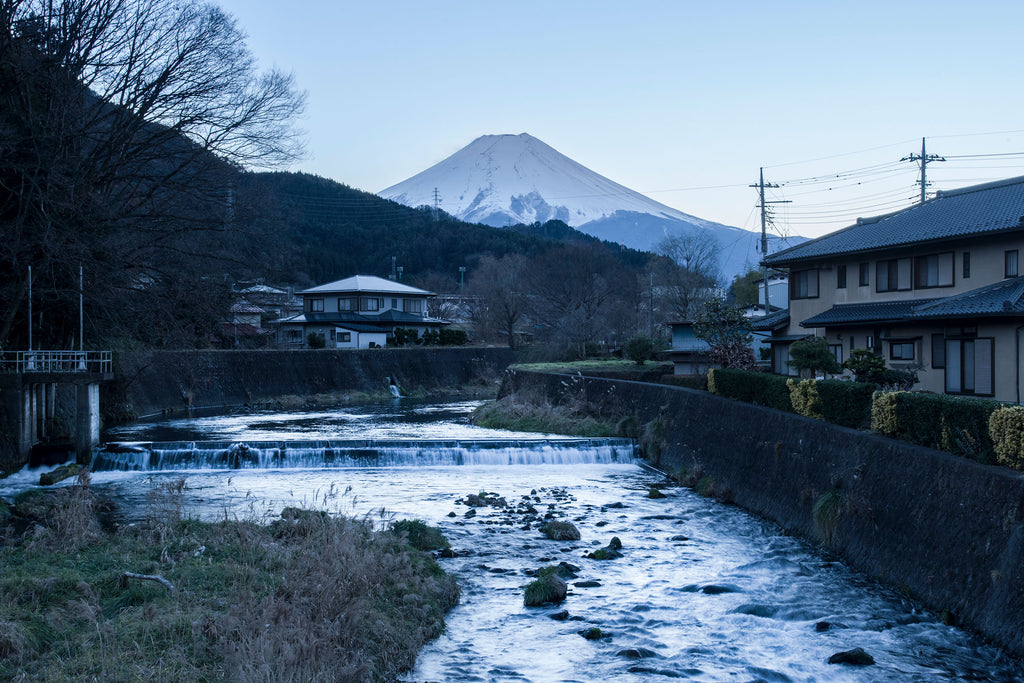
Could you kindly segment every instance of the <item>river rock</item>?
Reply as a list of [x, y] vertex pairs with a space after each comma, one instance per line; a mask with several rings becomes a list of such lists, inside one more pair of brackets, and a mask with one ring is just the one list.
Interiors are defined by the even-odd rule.
[[874, 658], [862, 648], [858, 647], [848, 651], [840, 652], [833, 654], [828, 661], [829, 664], [846, 664], [854, 666], [868, 666], [876, 664]]
[[576, 526], [570, 522], [566, 521], [552, 521], [543, 525], [540, 530], [547, 538], [558, 541], [571, 541], [580, 540], [580, 533]]
[[640, 659], [657, 657], [658, 655], [654, 652], [645, 648], [630, 648], [621, 650], [616, 653], [616, 656], [623, 657], [627, 659]]
[[667, 498], [667, 495], [665, 494], [657, 488], [651, 487], [648, 492], [647, 498], [652, 499], [662, 499]]
[[603, 638], [609, 637], [610, 634], [605, 633], [599, 627], [590, 627], [577, 632], [583, 637], [588, 640], [599, 640]]
[[549, 619], [550, 618], [557, 621], [567, 621], [569, 618], [569, 612], [566, 610], [562, 610], [549, 615]]
[[535, 580], [525, 587], [524, 596], [524, 605], [528, 607], [560, 602], [565, 600], [567, 593], [567, 586], [566, 582], [553, 573], [552, 573]]
[[618, 537], [613, 537], [607, 546], [598, 549], [584, 556], [590, 559], [601, 560], [607, 560], [621, 558], [622, 554], [620, 551], [622, 547], [622, 543]]
[[585, 581], [575, 582], [572, 586], [579, 588], [584, 588], [599, 587], [602, 585], [599, 581], [593, 580], [587, 580]]

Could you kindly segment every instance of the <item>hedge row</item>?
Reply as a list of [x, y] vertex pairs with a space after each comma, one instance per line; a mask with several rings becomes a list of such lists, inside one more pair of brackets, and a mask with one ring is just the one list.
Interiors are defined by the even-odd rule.
[[989, 427], [991, 415], [1004, 404], [994, 400], [900, 391], [896, 392], [880, 392], [875, 398], [872, 409], [872, 429], [884, 435], [908, 441], [931, 448], [942, 450], [989, 464], [995, 462], [995, 450]]
[[985, 464], [997, 463], [1024, 471], [1024, 407], [1007, 405], [994, 400], [903, 391], [888, 392], [876, 391], [874, 385], [840, 380], [803, 380], [765, 373], [726, 369], [712, 369], [708, 375], [708, 390], [718, 395], [791, 412], [853, 428], [865, 428], [870, 420], [870, 429], [884, 435], [972, 459]]
[[708, 374], [708, 392], [746, 402], [795, 413], [787, 384], [787, 377], [768, 373], [719, 368], [710, 370]]

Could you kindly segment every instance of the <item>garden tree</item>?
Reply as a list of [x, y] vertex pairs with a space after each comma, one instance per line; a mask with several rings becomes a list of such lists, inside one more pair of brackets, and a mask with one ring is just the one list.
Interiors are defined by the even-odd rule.
[[716, 298], [705, 301], [702, 310], [694, 317], [693, 324], [694, 336], [709, 343], [711, 361], [724, 368], [753, 369], [756, 363], [750, 344], [752, 340], [752, 325], [739, 308], [727, 304], [721, 299]]
[[582, 243], [568, 243], [550, 250], [531, 260], [529, 278], [534, 314], [544, 330], [546, 340], [563, 349], [570, 357], [585, 358], [588, 344], [606, 341], [609, 325], [605, 315], [610, 305], [623, 290], [623, 284], [628, 276], [623, 268], [608, 251], [594, 244]]
[[472, 314], [477, 330], [485, 336], [503, 338], [512, 349], [516, 346], [515, 328], [525, 316], [527, 308], [526, 276], [528, 261], [523, 255], [511, 254], [498, 259], [488, 256], [481, 258], [477, 266], [472, 272], [468, 285], [469, 292], [474, 296], [476, 302]]
[[835, 374], [842, 372], [842, 367], [836, 359], [826, 339], [821, 337], [809, 337], [797, 341], [790, 345], [789, 350], [790, 359], [788, 363], [791, 367], [799, 371], [808, 370], [812, 377], [816, 377], [818, 373]]
[[758, 303], [760, 299], [759, 287], [763, 274], [763, 270], [756, 267], [752, 267], [746, 272], [735, 276], [730, 287], [730, 292], [736, 306], [743, 308]]
[[435, 271], [431, 271], [413, 279], [414, 285], [438, 295], [427, 300], [427, 312], [429, 316], [443, 320], [453, 321], [459, 314], [459, 281], [454, 277]]
[[699, 311], [699, 304], [714, 294], [718, 281], [719, 264], [718, 266], [719, 244], [710, 232], [699, 230], [685, 233], [678, 232], [665, 236], [655, 247], [656, 253], [668, 258], [660, 263], [654, 275], [656, 290], [659, 294], [663, 313], [681, 320], [690, 320]]
[[626, 357], [634, 362], [638, 365], [642, 365], [653, 356], [655, 349], [655, 342], [649, 337], [640, 335], [628, 339], [624, 345], [623, 350]]
[[902, 369], [888, 368], [884, 359], [873, 351], [868, 349], [852, 349], [848, 359], [842, 364], [842, 368], [851, 370], [854, 374], [854, 381], [875, 384], [884, 389], [903, 390], [910, 390], [918, 380], [916, 368], [912, 366]]
[[[0, 279], [0, 347], [24, 344], [29, 270], [32, 266], [34, 308], [43, 320], [36, 338], [43, 344], [66, 345], [77, 332], [77, 277], [80, 264], [86, 272], [86, 318], [109, 337], [133, 338], [157, 344], [202, 343], [220, 312], [213, 309], [226, 288], [224, 269], [245, 258], [249, 244], [233, 219], [233, 190], [239, 167], [269, 168], [295, 158], [302, 150], [291, 122], [304, 103], [288, 75], [258, 72], [236, 21], [215, 7], [195, 0], [0, 0]], [[192, 323], [163, 325], [166, 319], [199, 316], [201, 331]]]

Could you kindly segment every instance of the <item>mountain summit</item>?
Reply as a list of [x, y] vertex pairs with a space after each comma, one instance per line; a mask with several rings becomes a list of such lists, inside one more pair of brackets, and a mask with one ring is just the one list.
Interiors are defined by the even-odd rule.
[[517, 135], [484, 135], [442, 161], [410, 178], [379, 192], [380, 196], [410, 206], [434, 206], [436, 193], [441, 209], [461, 220], [498, 227], [514, 224], [560, 220], [588, 234], [637, 249], [650, 250], [667, 234], [710, 230], [720, 244], [720, 273], [728, 279], [760, 261], [760, 255], [756, 251], [760, 234], [705, 220], [671, 208], [594, 172], [526, 133]]

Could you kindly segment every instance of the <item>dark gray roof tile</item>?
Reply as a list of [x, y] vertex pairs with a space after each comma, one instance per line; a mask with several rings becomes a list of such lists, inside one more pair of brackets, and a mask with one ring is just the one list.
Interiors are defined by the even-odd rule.
[[868, 219], [859, 219], [856, 224], [816, 239], [768, 256], [765, 260], [769, 266], [781, 266], [838, 255], [907, 246], [926, 242], [965, 238], [1016, 230], [1024, 234], [1024, 176], [939, 193], [936, 197], [925, 202], [891, 214]]

